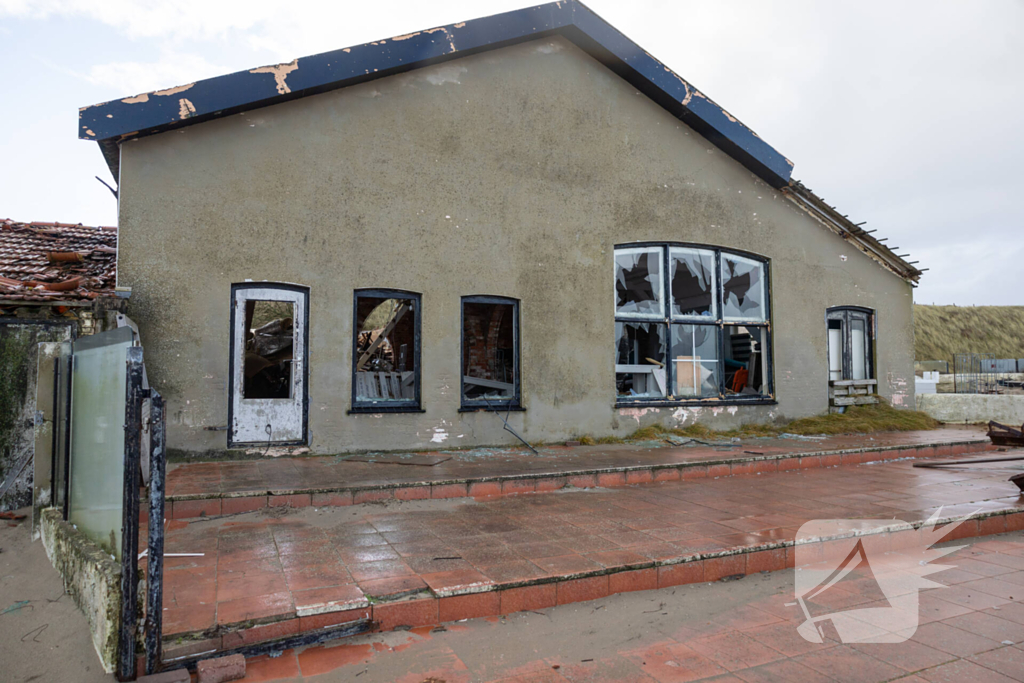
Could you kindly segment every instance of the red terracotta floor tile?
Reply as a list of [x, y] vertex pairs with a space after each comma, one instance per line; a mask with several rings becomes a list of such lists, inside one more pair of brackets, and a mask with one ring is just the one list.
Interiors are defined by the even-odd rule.
[[959, 629], [942, 622], [936, 622], [919, 626], [912, 637], [913, 641], [924, 644], [936, 649], [961, 657], [967, 657], [998, 647], [1000, 643], [985, 637]]
[[833, 679], [788, 658], [756, 667], [735, 671], [735, 676], [746, 683], [833, 683]]
[[373, 647], [369, 644], [340, 644], [331, 646], [320, 646], [309, 648], [298, 654], [298, 662], [303, 678], [336, 671], [341, 668], [356, 665], [362, 665], [373, 658]]
[[968, 660], [960, 660], [946, 664], [925, 671], [917, 672], [919, 677], [931, 683], [996, 683], [1013, 683], [1013, 679]]
[[294, 603], [291, 593], [285, 592], [272, 594], [252, 596], [217, 603], [217, 624], [231, 624], [280, 615], [290, 615], [294, 613]]
[[287, 650], [280, 656], [273, 658], [267, 655], [247, 658], [244, 683], [266, 683], [285, 680], [296, 677], [300, 674], [297, 656], [293, 650]]
[[694, 640], [687, 643], [690, 648], [715, 662], [730, 672], [762, 665], [785, 657], [778, 651], [767, 647], [756, 640], [738, 631], [729, 630], [724, 633]]
[[896, 678], [904, 673], [901, 669], [857, 651], [847, 645], [840, 645], [817, 652], [813, 652], [793, 658], [793, 661], [839, 681], [846, 683], [876, 683]]

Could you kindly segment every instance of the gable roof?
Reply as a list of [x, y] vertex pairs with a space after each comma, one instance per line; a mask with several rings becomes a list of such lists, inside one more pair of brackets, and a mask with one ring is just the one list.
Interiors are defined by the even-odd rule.
[[821, 223], [900, 278], [916, 283], [923, 273], [792, 178], [793, 163], [736, 118], [577, 0], [564, 0], [473, 20], [442, 26], [293, 60], [288, 63], [265, 66], [81, 108], [79, 112], [79, 138], [97, 142], [115, 178], [119, 176], [119, 146], [121, 142], [353, 85], [493, 49], [554, 35], [566, 38], [782, 193]]
[[23, 223], [0, 218], [0, 305], [9, 302], [57, 302], [93, 299], [99, 296], [115, 296], [117, 229], [110, 227], [90, 227], [79, 224], [53, 223]]
[[98, 142], [116, 179], [118, 172], [117, 144], [123, 141], [372, 80], [464, 56], [556, 34], [571, 41], [777, 189], [787, 185], [794, 164], [730, 114], [577, 0], [565, 0], [403, 35], [297, 59], [289, 63], [260, 67], [79, 109], [79, 138]]

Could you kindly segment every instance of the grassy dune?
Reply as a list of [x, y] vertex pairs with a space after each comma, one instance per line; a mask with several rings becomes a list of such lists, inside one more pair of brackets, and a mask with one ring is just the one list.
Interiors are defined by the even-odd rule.
[[955, 352], [993, 353], [996, 358], [1024, 358], [1024, 306], [992, 306], [970, 307], [915, 305], [915, 360], [948, 360], [952, 367]]

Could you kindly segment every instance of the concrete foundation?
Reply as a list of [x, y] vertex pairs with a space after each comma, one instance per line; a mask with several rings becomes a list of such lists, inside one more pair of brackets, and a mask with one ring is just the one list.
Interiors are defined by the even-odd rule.
[[916, 394], [917, 409], [945, 423], [968, 424], [995, 421], [1012, 426], [1024, 425], [1024, 395], [951, 394]]

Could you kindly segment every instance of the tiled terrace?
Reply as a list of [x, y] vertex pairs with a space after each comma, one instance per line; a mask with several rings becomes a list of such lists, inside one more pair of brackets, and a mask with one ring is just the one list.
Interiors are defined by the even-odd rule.
[[963, 525], [957, 535], [983, 535], [1024, 528], [1024, 498], [997, 463], [981, 469], [939, 470], [914, 468], [906, 460], [690, 481], [672, 481], [610, 489], [570, 490], [548, 494], [507, 496], [473, 501], [428, 501], [354, 506], [338, 509], [268, 510], [219, 519], [169, 522], [166, 552], [202, 552], [202, 558], [168, 558], [165, 579], [164, 634], [210, 638], [198, 646], [227, 648], [371, 616], [384, 630], [403, 624], [416, 626], [592, 599], [613, 593], [713, 580], [724, 576], [792, 567], [794, 535], [806, 520], [821, 518], [877, 518], [918, 521], [945, 505], [943, 517], [981, 510], [981, 519]]
[[591, 485], [614, 485], [620, 478], [625, 482], [729, 475], [860, 462], [862, 454], [872, 453], [882, 457], [932, 457], [983, 449], [990, 445], [982, 430], [967, 428], [930, 431], [839, 436], [817, 439], [760, 438], [673, 447], [664, 441], [622, 445], [540, 448], [538, 456], [519, 448], [433, 452], [451, 458], [434, 466], [358, 462], [339, 457], [306, 457], [180, 464], [170, 466], [167, 483], [168, 518], [188, 518], [247, 512], [269, 506], [336, 506], [395, 498], [406, 500], [502, 494], [562, 488], [574, 476]]

